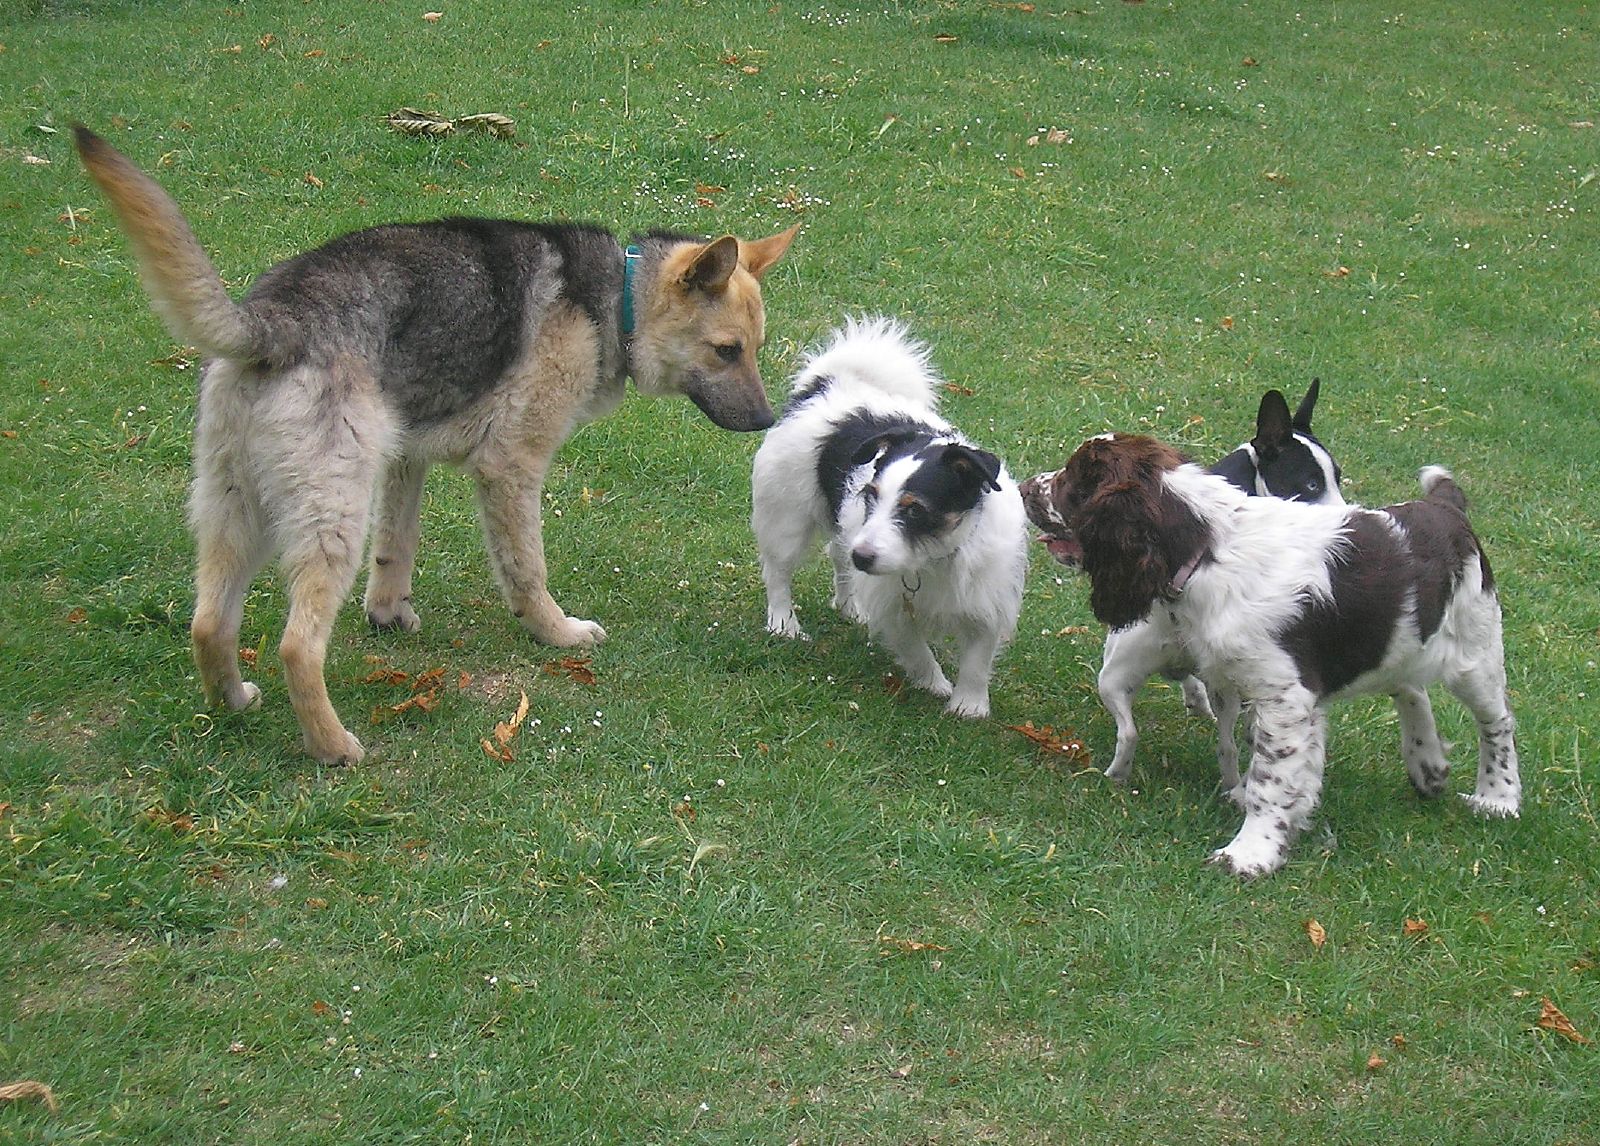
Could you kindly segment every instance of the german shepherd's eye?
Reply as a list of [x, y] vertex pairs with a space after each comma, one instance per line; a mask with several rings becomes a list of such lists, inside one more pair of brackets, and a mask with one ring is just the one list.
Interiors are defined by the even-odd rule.
[[715, 345], [714, 349], [719, 359], [726, 363], [736, 363], [742, 355], [743, 350], [742, 343], [733, 342]]

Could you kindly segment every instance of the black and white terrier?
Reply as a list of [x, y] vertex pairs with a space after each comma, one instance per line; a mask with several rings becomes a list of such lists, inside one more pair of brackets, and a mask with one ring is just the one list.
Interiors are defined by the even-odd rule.
[[1436, 797], [1445, 788], [1450, 764], [1436, 729], [1426, 688], [1439, 681], [1473, 713], [1480, 739], [1476, 788], [1465, 800], [1482, 815], [1517, 816], [1521, 792], [1513, 718], [1506, 695], [1501, 613], [1490, 566], [1465, 514], [1465, 498], [1446, 469], [1421, 470], [1422, 499], [1374, 510], [1251, 497], [1150, 437], [1110, 434], [1086, 441], [1059, 472], [1028, 479], [1022, 490], [1029, 516], [1046, 534], [1048, 550], [1061, 561], [1081, 564], [1091, 581], [1091, 608], [1102, 622], [1123, 628], [1162, 612], [1210, 688], [1238, 693], [1254, 717], [1253, 755], [1241, 789], [1244, 826], [1212, 859], [1241, 877], [1268, 874], [1284, 865], [1294, 833], [1304, 828], [1319, 799], [1325, 762], [1327, 704], [1351, 694], [1383, 693], [1395, 698], [1408, 777], [1419, 794]]
[[[941, 381], [930, 365], [928, 349], [891, 319], [851, 319], [798, 370], [782, 417], [767, 434], [753, 461], [753, 523], [767, 596], [767, 631], [804, 639], [792, 598], [792, 575], [825, 533], [834, 569], [834, 606], [862, 623], [898, 660], [910, 683], [948, 701], [947, 712], [978, 718], [989, 713], [988, 687], [995, 657], [1014, 632], [1022, 599], [1027, 556], [1026, 522], [1018, 489], [997, 456], [974, 445], [936, 412]], [[933, 653], [931, 642], [953, 636], [960, 651], [954, 687]]]
[[[1181, 684], [1184, 703], [1193, 714], [1217, 720], [1218, 732], [1217, 754], [1222, 790], [1233, 793], [1239, 784], [1238, 753], [1234, 732], [1240, 708], [1237, 695], [1223, 690], [1212, 697], [1194, 674], [1194, 665], [1164, 613], [1157, 609], [1145, 621], [1107, 634], [1097, 686], [1100, 697], [1116, 723], [1116, 752], [1104, 775], [1119, 782], [1128, 780], [1139, 735], [1132, 709], [1134, 694], [1157, 672]], [[1275, 389], [1267, 391], [1259, 404], [1255, 435], [1208, 469], [1247, 494], [1269, 496], [1315, 504], [1343, 505], [1339, 468], [1326, 447], [1312, 433], [1311, 422], [1321, 382], [1314, 378], [1292, 417], [1284, 395]]]

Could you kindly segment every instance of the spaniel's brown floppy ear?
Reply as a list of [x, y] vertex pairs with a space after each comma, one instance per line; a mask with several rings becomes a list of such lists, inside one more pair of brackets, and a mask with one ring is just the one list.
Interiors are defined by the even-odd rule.
[[1090, 605], [1095, 617], [1114, 628], [1123, 628], [1145, 619], [1155, 601], [1166, 591], [1174, 573], [1163, 538], [1156, 497], [1148, 484], [1124, 481], [1099, 492], [1085, 507], [1076, 533], [1083, 549], [1083, 567], [1091, 581]]

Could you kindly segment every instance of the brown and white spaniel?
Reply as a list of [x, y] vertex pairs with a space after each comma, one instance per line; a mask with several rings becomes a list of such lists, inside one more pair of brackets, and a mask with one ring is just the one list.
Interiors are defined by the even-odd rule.
[[1506, 697], [1501, 614], [1490, 567], [1465, 515], [1465, 498], [1446, 469], [1428, 466], [1420, 474], [1424, 498], [1380, 509], [1310, 504], [1247, 495], [1149, 436], [1108, 434], [1085, 441], [1061, 470], [1023, 482], [1024, 506], [1052, 556], [1089, 574], [1094, 615], [1114, 628], [1132, 625], [1161, 609], [1210, 689], [1235, 691], [1254, 714], [1254, 752], [1239, 796], [1246, 816], [1238, 835], [1212, 859], [1241, 877], [1267, 874], [1283, 867], [1293, 835], [1305, 827], [1320, 795], [1325, 758], [1326, 706], [1347, 695], [1392, 694], [1399, 715], [1403, 755], [1411, 784], [1425, 797], [1443, 792], [1450, 764], [1436, 730], [1426, 688], [1439, 681], [1472, 711], [1480, 735], [1476, 790], [1463, 798], [1481, 815], [1517, 816], [1521, 792], [1513, 720]]

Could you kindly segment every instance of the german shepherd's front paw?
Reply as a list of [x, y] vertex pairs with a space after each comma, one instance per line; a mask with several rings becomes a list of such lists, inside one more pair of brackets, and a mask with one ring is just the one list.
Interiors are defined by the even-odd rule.
[[365, 756], [365, 750], [357, 738], [347, 730], [341, 727], [325, 744], [314, 743], [309, 735], [304, 738], [305, 746], [308, 753], [322, 763], [334, 766], [352, 765], [360, 762]]
[[373, 629], [381, 631], [396, 631], [408, 633], [418, 632], [421, 627], [421, 620], [408, 599], [386, 605], [369, 602], [366, 611], [367, 620]]
[[223, 696], [224, 703], [230, 711], [248, 711], [259, 709], [262, 704], [262, 693], [257, 685], [249, 681], [240, 681], [237, 685], [226, 689]]
[[561, 625], [556, 626], [552, 632], [542, 638], [547, 643], [560, 647], [582, 646], [599, 644], [605, 640], [607, 634], [601, 625], [594, 621], [572, 617], [564, 617]]

